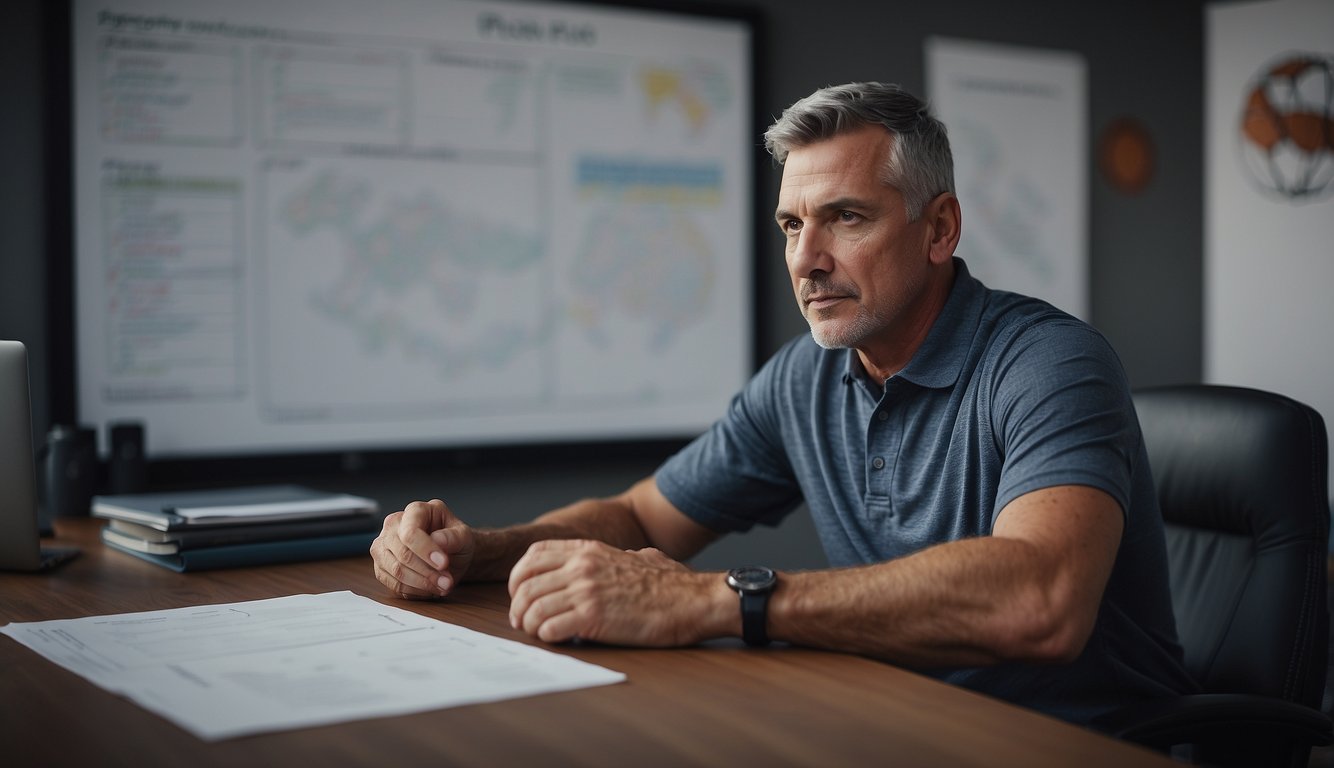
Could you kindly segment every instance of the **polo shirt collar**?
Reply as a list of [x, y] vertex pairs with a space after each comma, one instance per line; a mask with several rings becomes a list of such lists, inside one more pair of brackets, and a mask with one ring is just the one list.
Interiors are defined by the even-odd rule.
[[[965, 362], [985, 306], [987, 289], [981, 282], [972, 277], [962, 259], [954, 256], [955, 278], [949, 296], [926, 338], [909, 362], [895, 377], [904, 379], [924, 388], [948, 388], [957, 381]], [[847, 364], [843, 380], [849, 383], [866, 376], [855, 349], [846, 349]]]

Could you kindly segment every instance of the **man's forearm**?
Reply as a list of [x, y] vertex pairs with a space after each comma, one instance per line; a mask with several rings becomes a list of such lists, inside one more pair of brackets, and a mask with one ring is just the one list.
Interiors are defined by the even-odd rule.
[[893, 561], [860, 568], [795, 575], [770, 599], [771, 636], [803, 644], [869, 654], [916, 666], [973, 666], [1008, 660], [1063, 663], [1078, 656], [1091, 633], [1120, 542], [1123, 520], [1120, 506], [1110, 495], [1088, 486], [1058, 486], [1024, 494], [1002, 510], [990, 536], [948, 542]]
[[1026, 600], [1034, 575], [1017, 566], [1023, 544], [986, 538], [946, 544], [896, 561], [855, 568], [784, 574], [769, 606], [769, 636], [802, 645], [863, 654], [913, 666], [970, 666], [991, 664], [1008, 657], [1025, 655], [1015, 637], [1025, 634], [1024, 621], [1036, 617], [1020, 604]]
[[468, 580], [506, 580], [516, 561], [537, 541], [556, 539], [588, 539], [602, 541], [622, 549], [639, 549], [649, 545], [648, 538], [624, 496], [602, 499], [586, 499], [547, 513], [528, 523], [494, 529], [478, 529], [474, 531], [477, 548], [467, 576]]

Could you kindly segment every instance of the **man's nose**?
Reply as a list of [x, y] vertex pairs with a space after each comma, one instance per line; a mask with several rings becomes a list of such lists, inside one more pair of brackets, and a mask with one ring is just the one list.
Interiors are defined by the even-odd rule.
[[817, 272], [826, 273], [832, 271], [833, 261], [827, 234], [818, 227], [806, 227], [801, 230], [793, 240], [789, 241], [787, 259], [790, 272], [797, 277], [809, 277]]

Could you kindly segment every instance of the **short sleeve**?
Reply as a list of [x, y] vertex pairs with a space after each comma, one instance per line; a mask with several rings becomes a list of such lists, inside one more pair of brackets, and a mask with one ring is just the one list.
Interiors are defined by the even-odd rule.
[[725, 415], [708, 430], [660, 466], [655, 478], [660, 492], [681, 511], [700, 524], [718, 532], [746, 531], [756, 524], [775, 525], [800, 504], [802, 495], [783, 444], [780, 413], [791, 398], [786, 386], [791, 346], [775, 355], [732, 401]]
[[1096, 330], [1071, 318], [1026, 326], [1018, 331], [999, 359], [990, 388], [992, 395], [991, 421], [993, 434], [1003, 462], [993, 512], [998, 514], [1010, 501], [1035, 490], [1062, 485], [1094, 486], [1114, 497], [1124, 512], [1130, 508], [1139, 430], [1122, 365], [1109, 344]]

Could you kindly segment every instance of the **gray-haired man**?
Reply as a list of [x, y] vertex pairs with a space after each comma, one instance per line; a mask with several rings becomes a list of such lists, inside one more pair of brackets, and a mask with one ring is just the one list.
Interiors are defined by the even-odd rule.
[[[439, 500], [415, 503], [389, 517], [372, 550], [377, 577], [399, 596], [441, 597], [462, 579], [509, 579], [512, 624], [548, 642], [580, 638], [635, 645], [684, 645], [719, 636], [741, 636], [754, 645], [774, 640], [875, 656], [1081, 723], [1121, 703], [1190, 691], [1169, 605], [1162, 525], [1127, 382], [1115, 353], [1096, 330], [1040, 301], [985, 288], [954, 255], [962, 227], [946, 131], [920, 100], [893, 85], [859, 83], [823, 89], [791, 106], [765, 134], [766, 145], [784, 170], [775, 219], [784, 236], [793, 291], [812, 331], [786, 344], [743, 389], [717, 424], [644, 480], [614, 498], [584, 500], [509, 529], [473, 530]], [[680, 563], [723, 534], [776, 522], [804, 502], [809, 507], [831, 567], [827, 570], [778, 574], [762, 567], [723, 574], [693, 571]]]

